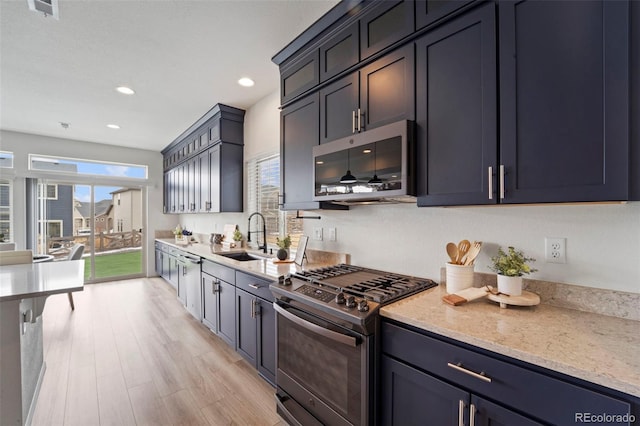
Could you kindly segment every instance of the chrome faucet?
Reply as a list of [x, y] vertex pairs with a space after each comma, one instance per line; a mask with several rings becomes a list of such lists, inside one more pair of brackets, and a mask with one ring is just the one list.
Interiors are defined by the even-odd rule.
[[[258, 247], [258, 249], [262, 249], [264, 253], [267, 253], [267, 248], [266, 225], [266, 221], [263, 215], [258, 212], [254, 212], [249, 216], [248, 221], [247, 242], [251, 242], [251, 233], [262, 233], [264, 240], [264, 245]], [[256, 215], [261, 216], [263, 223], [263, 227], [262, 231], [251, 231], [251, 218]], [[258, 244], [259, 242], [258, 238], [257, 240]]]

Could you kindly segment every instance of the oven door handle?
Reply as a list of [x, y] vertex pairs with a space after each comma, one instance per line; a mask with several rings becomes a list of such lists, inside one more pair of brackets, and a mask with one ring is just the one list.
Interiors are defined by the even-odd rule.
[[280, 314], [289, 320], [306, 329], [320, 335], [345, 345], [353, 347], [357, 347], [358, 343], [355, 337], [336, 332], [325, 328], [307, 321], [289, 312], [284, 308], [283, 308], [276, 303], [274, 303], [274, 309]]

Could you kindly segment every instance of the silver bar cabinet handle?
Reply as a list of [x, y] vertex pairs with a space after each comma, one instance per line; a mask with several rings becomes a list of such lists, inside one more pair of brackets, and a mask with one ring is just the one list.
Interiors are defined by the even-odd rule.
[[500, 193], [500, 200], [504, 199], [505, 189], [504, 185], [505, 183], [505, 178], [504, 180], [505, 172], [504, 165], [500, 165], [499, 171], [500, 179], [499, 187]]
[[362, 129], [361, 124], [361, 110], [359, 107], [357, 110], [357, 123], [358, 121], [357, 129], [359, 133]]
[[473, 371], [467, 369], [463, 367], [461, 363], [455, 364], [451, 363], [447, 363], [447, 366], [456, 370], [462, 372], [471, 376], [479, 379], [486, 382], [491, 383], [492, 379], [483, 374], [485, 373], [483, 372], [481, 373], [477, 373]]
[[475, 416], [476, 408], [474, 404], [472, 403], [470, 406], [470, 420], [469, 422], [470, 426], [475, 426]]
[[488, 170], [488, 199], [491, 200], [493, 199], [493, 167], [489, 165]]
[[354, 109], [352, 112], [352, 133], [356, 133], [356, 112]]
[[458, 426], [464, 426], [464, 411], [465, 405], [463, 400], [459, 400], [459, 411]]

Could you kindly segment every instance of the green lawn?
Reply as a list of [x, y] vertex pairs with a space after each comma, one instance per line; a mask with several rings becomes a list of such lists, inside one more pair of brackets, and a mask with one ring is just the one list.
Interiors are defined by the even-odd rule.
[[[95, 256], [95, 268], [96, 278], [103, 278], [134, 274], [142, 272], [141, 254], [141, 250], [135, 251], [100, 255]], [[85, 260], [85, 280], [89, 279], [91, 263], [88, 257]]]

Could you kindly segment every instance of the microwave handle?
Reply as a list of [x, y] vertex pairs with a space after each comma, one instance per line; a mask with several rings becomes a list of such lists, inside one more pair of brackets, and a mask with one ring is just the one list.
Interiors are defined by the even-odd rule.
[[357, 341], [355, 337], [332, 331], [320, 326], [307, 321], [287, 311], [276, 303], [273, 304], [275, 311], [282, 315], [284, 317], [298, 325], [310, 331], [335, 341], [339, 343], [353, 347], [357, 347]]

